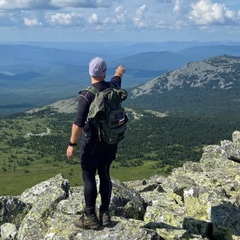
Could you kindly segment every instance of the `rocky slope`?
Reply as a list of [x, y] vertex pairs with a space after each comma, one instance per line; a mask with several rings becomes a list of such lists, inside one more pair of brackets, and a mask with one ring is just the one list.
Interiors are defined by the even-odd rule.
[[[61, 100], [49, 105], [43, 107], [37, 108], [32, 109], [25, 112], [28, 116], [34, 115], [35, 113], [47, 111], [51, 112], [52, 114], [57, 113], [76, 113], [77, 111], [77, 98], [71, 98], [67, 99]], [[140, 112], [133, 109], [127, 108], [125, 108], [126, 112], [130, 115], [132, 119], [138, 119], [142, 117], [143, 117], [143, 113], [145, 113], [153, 115], [159, 117], [164, 117], [168, 115], [168, 113], [166, 112], [161, 112], [150, 110], [143, 110]]]
[[224, 55], [223, 56], [213, 57], [203, 61], [197, 62], [192, 62], [179, 69], [164, 74], [146, 83], [141, 85], [130, 92], [134, 98], [142, 95], [156, 93], [154, 92], [160, 93], [176, 89], [202, 88], [219, 89], [230, 89], [235, 87], [239, 84], [240, 74], [240, 57], [236, 57]]
[[[97, 231], [77, 229], [72, 222], [83, 212], [83, 187], [71, 187], [69, 181], [60, 174], [25, 191], [19, 196], [0, 196], [0, 229], [1, 239], [36, 240], [57, 240], [104, 239], [122, 240], [153, 239], [165, 240], [176, 239], [193, 239], [240, 240], [240, 163], [233, 161], [240, 158], [240, 131], [235, 131], [232, 136], [232, 141], [224, 140], [218, 145], [212, 145], [204, 147], [202, 156], [199, 163], [189, 161], [180, 168], [175, 169], [169, 177], [155, 176], [149, 179], [144, 179], [123, 183], [113, 178], [113, 192], [110, 209], [113, 221], [110, 226], [103, 227]], [[229, 160], [229, 156], [234, 156], [233, 160]], [[98, 206], [101, 201], [98, 196]]]

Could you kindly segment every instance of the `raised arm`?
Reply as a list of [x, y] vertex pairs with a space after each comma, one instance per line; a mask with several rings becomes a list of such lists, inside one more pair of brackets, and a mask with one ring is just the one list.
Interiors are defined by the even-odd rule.
[[121, 64], [120, 67], [119, 65], [115, 72], [114, 76], [118, 76], [118, 77], [122, 78], [123, 74], [127, 71], [126, 70]]

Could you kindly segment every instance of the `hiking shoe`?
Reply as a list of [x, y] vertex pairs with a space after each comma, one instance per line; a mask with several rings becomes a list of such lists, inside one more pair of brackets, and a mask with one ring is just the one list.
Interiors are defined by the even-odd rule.
[[84, 213], [80, 218], [74, 221], [74, 225], [79, 228], [86, 229], [98, 229], [96, 228], [100, 227], [100, 222], [96, 215], [97, 214], [93, 214], [89, 216], [86, 216]]
[[102, 213], [100, 212], [99, 216], [100, 222], [102, 226], [109, 225], [111, 222], [111, 217], [109, 211], [107, 211]]

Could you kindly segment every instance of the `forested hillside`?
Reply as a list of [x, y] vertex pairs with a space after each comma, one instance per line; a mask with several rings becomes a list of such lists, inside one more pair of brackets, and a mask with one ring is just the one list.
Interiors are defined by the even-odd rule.
[[[217, 144], [224, 139], [231, 139], [231, 133], [235, 130], [240, 128], [240, 121], [233, 116], [224, 115], [216, 117], [212, 117], [201, 115], [177, 115], [169, 114], [164, 117], [153, 112], [145, 111], [138, 111], [129, 109], [128, 112], [130, 119], [125, 139], [120, 143], [117, 158], [112, 167], [112, 175], [122, 180], [128, 180], [141, 179], [158, 173], [163, 174], [169, 174], [173, 168], [180, 166], [187, 161], [199, 161], [202, 154], [202, 148], [204, 145]], [[1, 183], [0, 190], [1, 194], [14, 195], [29, 187], [58, 173], [63, 173], [66, 177], [70, 179], [72, 184], [77, 185], [81, 184], [81, 179], [79, 163], [79, 143], [75, 158], [70, 160], [66, 158], [65, 153], [70, 133], [71, 124], [74, 118], [74, 114], [63, 114], [55, 113], [50, 109], [46, 109], [32, 115], [27, 114], [15, 115], [11, 117], [0, 119], [0, 125], [1, 129], [0, 164]]]
[[235, 117], [240, 114], [240, 100], [239, 96], [240, 88], [240, 58], [231, 56], [224, 55], [207, 59], [203, 61], [190, 63], [179, 69], [164, 74], [146, 83], [139, 86], [131, 91], [131, 97], [128, 101], [128, 105], [134, 108], [138, 107], [144, 109], [151, 109], [159, 111], [169, 111], [177, 113], [200, 114], [206, 114], [215, 116], [227, 114]]

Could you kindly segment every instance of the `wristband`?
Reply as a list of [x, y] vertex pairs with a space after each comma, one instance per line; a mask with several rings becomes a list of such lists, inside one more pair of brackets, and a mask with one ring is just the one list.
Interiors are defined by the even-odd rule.
[[77, 143], [72, 143], [69, 139], [68, 145], [73, 147], [77, 145]]

